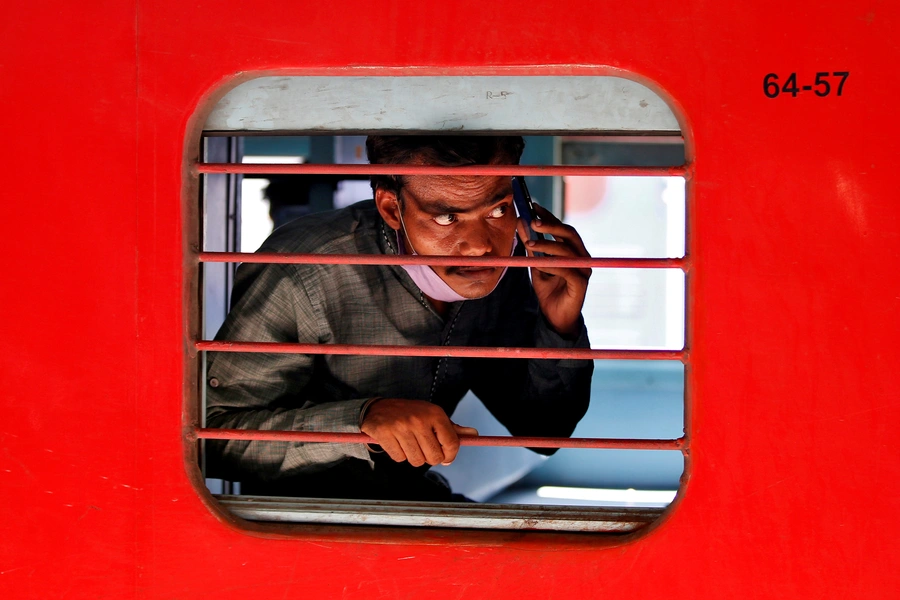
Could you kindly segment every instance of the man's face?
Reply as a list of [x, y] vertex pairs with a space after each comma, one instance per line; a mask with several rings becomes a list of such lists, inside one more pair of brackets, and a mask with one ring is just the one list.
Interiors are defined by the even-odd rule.
[[[376, 203], [389, 226], [403, 233], [400, 218], [405, 226], [407, 247], [422, 255], [461, 256], [510, 256], [517, 222], [513, 201], [511, 177], [445, 176], [407, 176], [398, 198], [394, 193], [379, 189], [376, 195]], [[456, 292], [467, 298], [478, 298], [490, 293], [496, 285], [503, 271], [502, 267], [436, 267], [432, 269]], [[401, 200], [403, 209], [401, 215], [392, 199]]]

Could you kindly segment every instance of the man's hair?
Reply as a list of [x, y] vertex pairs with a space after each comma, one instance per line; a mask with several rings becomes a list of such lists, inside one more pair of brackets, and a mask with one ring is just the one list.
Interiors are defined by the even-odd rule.
[[[391, 136], [369, 135], [366, 141], [367, 156], [371, 164], [415, 164], [435, 166], [456, 166], [486, 164], [518, 164], [525, 146], [524, 139], [520, 136]], [[388, 190], [398, 194], [404, 183], [404, 176], [392, 175], [375, 175], [370, 178], [373, 192], [380, 188]]]

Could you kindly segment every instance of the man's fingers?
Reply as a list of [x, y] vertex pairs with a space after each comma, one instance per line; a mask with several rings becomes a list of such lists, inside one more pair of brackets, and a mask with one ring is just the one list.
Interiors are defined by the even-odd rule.
[[541, 204], [534, 203], [535, 211], [537, 218], [546, 223], [552, 224], [562, 224], [562, 222], [549, 210], [540, 205]]
[[456, 457], [460, 446], [455, 424], [451, 427], [441, 426], [435, 427], [434, 432], [441, 446], [443, 454], [443, 458], [440, 464], [449, 465]]
[[540, 206], [536, 206], [539, 219], [532, 222], [532, 227], [536, 231], [553, 236], [558, 241], [562, 241], [571, 246], [575, 250], [575, 255], [582, 256], [590, 256], [580, 236], [573, 227], [565, 224], [549, 211]]
[[461, 426], [452, 422], [453, 426], [457, 435], [464, 436], [479, 436], [477, 429], [471, 427]]
[[444, 451], [445, 460], [441, 463], [446, 466], [451, 464], [458, 454], [460, 446], [459, 436], [478, 436], [478, 431], [474, 428], [461, 426], [451, 422], [452, 429], [440, 430], [436, 429], [436, 433]]
[[419, 446], [423, 453], [425, 461], [431, 465], [436, 465], [447, 461], [446, 455], [447, 453], [436, 431], [430, 432], [417, 432], [416, 436]]
[[[527, 245], [528, 251], [541, 252], [547, 256], [566, 256], [570, 257], [579, 256], [569, 245], [555, 241], [546, 240], [542, 241], [536, 241], [531, 245]], [[542, 273], [549, 275], [557, 275], [573, 281], [576, 276], [586, 281], [591, 275], [591, 268], [585, 268], [545, 267], [531, 267]]]
[[[540, 252], [547, 256], [557, 256], [574, 257], [581, 256], [585, 257], [589, 256], [576, 232], [574, 240], [558, 241], [564, 239], [558, 236], [556, 240], [538, 240], [526, 242], [527, 249], [532, 252]], [[575, 272], [579, 273], [586, 279], [590, 277], [592, 272], [590, 268], [579, 268], [577, 269], [571, 269], [567, 272]], [[542, 267], [534, 267], [548, 274], [561, 274], [558, 269], [550, 269]]]
[[[370, 404], [359, 429], [369, 435], [397, 462], [407, 461], [413, 466], [421, 466], [426, 463], [433, 465], [451, 461], [458, 450], [458, 436], [444, 410], [437, 406], [426, 401], [397, 399], [381, 399]], [[478, 433], [470, 428], [462, 428], [466, 434]]]
[[416, 436], [410, 432], [406, 432], [398, 435], [398, 440], [404, 452], [406, 459], [411, 465], [416, 467], [424, 465], [426, 461], [423, 453]]
[[[531, 240], [527, 237], [524, 224], [521, 219], [517, 225], [517, 231], [521, 240], [525, 245], [528, 256], [532, 256], [536, 253], [541, 253], [546, 256], [578, 256], [589, 257], [590, 255], [576, 230], [570, 226], [564, 224], [551, 213], [541, 207], [537, 207], [544, 219], [533, 221], [532, 226], [536, 231], [550, 235], [555, 239]], [[573, 269], [586, 279], [591, 276], [591, 268]], [[561, 275], [562, 271], [533, 267], [548, 275]]]
[[523, 219], [519, 217], [516, 229], [520, 239], [521, 243], [526, 246], [526, 252], [528, 256], [533, 256], [533, 253], [528, 245], [530, 241], [530, 237], [527, 228]]
[[[552, 282], [556, 287], [552, 290], [562, 290], [564, 285], [569, 296], [580, 290], [586, 289], [588, 284], [588, 277], [579, 270], [553, 267], [534, 267], [533, 269], [541, 276], [543, 281]], [[561, 285], [558, 280], [554, 279], [556, 277], [561, 278], [565, 282]]]
[[381, 448], [390, 456], [390, 458], [396, 462], [404, 462], [406, 459], [406, 455], [398, 441], [392, 436], [382, 440], [376, 439], [376, 441]]
[[552, 242], [560, 243], [571, 248], [576, 256], [590, 256], [580, 236], [575, 229], [567, 225], [550, 225], [543, 221], [534, 221], [532, 225], [535, 231], [543, 234], [552, 236], [554, 240], [544, 240]]
[[547, 255], [554, 256], [571, 256], [569, 257], [579, 256], [576, 250], [566, 243], [550, 240], [536, 240], [532, 243], [526, 242], [527, 249], [533, 252], [541, 252]]

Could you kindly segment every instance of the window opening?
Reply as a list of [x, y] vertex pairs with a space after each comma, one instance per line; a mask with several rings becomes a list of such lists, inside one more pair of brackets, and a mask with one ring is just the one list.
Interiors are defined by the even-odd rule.
[[[672, 133], [653, 136], [528, 136], [526, 147], [543, 149], [544, 162], [561, 166], [602, 167], [594, 173], [607, 173], [610, 166], [625, 167], [606, 175], [582, 175], [578, 169], [558, 170], [556, 175], [528, 177], [534, 198], [577, 227], [594, 257], [652, 263], [656, 268], [628, 269], [612, 260], [595, 268], [584, 310], [594, 350], [606, 349], [604, 357], [596, 359], [591, 408], [572, 437], [679, 440], [660, 444], [658, 450], [596, 449], [587, 450], [563, 449], [547, 460], [522, 447], [464, 447], [453, 466], [436, 468], [483, 505], [436, 508], [417, 502], [415, 509], [377, 501], [347, 503], [317, 499], [266, 499], [232, 496], [227, 486], [211, 482], [210, 489], [222, 492], [221, 503], [240, 516], [263, 520], [397, 524], [416, 525], [431, 522], [436, 509], [448, 519], [436, 524], [449, 526], [518, 528], [534, 521], [529, 504], [632, 508], [617, 514], [556, 507], [557, 513], [540, 512], [542, 529], [613, 531], [633, 530], [653, 521], [674, 496], [683, 467], [684, 332], [685, 296], [685, 216], [683, 139]], [[258, 200], [262, 190], [280, 181], [312, 198], [309, 187], [319, 185], [319, 200], [306, 210], [336, 208], [371, 194], [367, 174], [358, 169], [328, 169], [324, 164], [365, 165], [364, 136], [319, 136], [227, 136], [244, 150], [240, 167], [199, 166], [205, 177], [217, 177], [223, 171], [243, 172], [244, 207], [239, 237], [248, 241], [251, 220], [268, 225], [259, 213], [273, 208]], [[482, 435], [509, 436], [469, 393], [454, 413], [454, 421], [479, 420]], [[212, 253], [229, 250], [204, 237], [203, 269], [221, 265]], [[649, 177], [647, 168], [671, 167], [672, 177]], [[628, 412], [637, 403], [649, 408], [643, 418]], [[201, 341], [197, 347], [209, 352], [223, 349]], [[635, 227], [633, 223], [651, 221], [655, 227]], [[252, 252], [255, 241], [239, 248], [243, 252]], [[651, 423], [646, 415], [667, 415]], [[525, 155], [521, 164], [540, 162]], [[485, 463], [499, 471], [486, 474]], [[208, 300], [211, 279], [204, 284]], [[246, 201], [253, 192], [255, 204]], [[314, 147], [320, 152], [313, 162]]]

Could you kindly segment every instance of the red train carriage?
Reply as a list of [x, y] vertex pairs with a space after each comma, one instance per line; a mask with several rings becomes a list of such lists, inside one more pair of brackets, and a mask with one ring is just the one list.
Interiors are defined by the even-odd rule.
[[[7, 9], [0, 72], [7, 167], [2, 242], [8, 270], [3, 296], [3, 424], [0, 431], [3, 520], [0, 548], [0, 592], [5, 598], [254, 596], [404, 598], [436, 593], [461, 598], [722, 597], [893, 597], [898, 586], [896, 545], [899, 461], [892, 434], [897, 423], [900, 225], [891, 162], [898, 147], [892, 124], [899, 10], [885, 3], [756, 2], [739, 6], [473, 3], [347, 2], [331, 5], [139, 2], [131, 5], [83, 6], [51, 1]], [[600, 250], [576, 265], [594, 268], [599, 333], [582, 355], [600, 365], [599, 416], [571, 439], [480, 438], [482, 445], [584, 447], [576, 460], [565, 451], [515, 485], [479, 492], [486, 502], [469, 506], [247, 498], [232, 482], [205, 480], [202, 439], [237, 435], [310, 442], [310, 433], [224, 432], [203, 426], [204, 358], [209, 351], [252, 351], [507, 356], [504, 348], [231, 346], [209, 342], [224, 315], [234, 263], [252, 261], [363, 261], [358, 257], [239, 255], [238, 183], [300, 173], [347, 191], [373, 170], [351, 148], [366, 132], [524, 133], [534, 154], [502, 175], [527, 174], [547, 205], [573, 222]], [[656, 197], [669, 208], [645, 253], [619, 234], [609, 210], [592, 222], [578, 199], [605, 198], [625, 179], [660, 177], [683, 195]], [[651, 487], [651, 461], [613, 458], [662, 450], [675, 459], [665, 508], [639, 507], [627, 493], [615, 508], [526, 501], [530, 485], [581, 490], [612, 480], [612, 462], [629, 478], [618, 487]], [[310, 160], [327, 139], [332, 164], [254, 164], [241, 158], [275, 152], [276, 138], [309, 145], [292, 153]], [[614, 422], [606, 417], [669, 378], [676, 404]], [[495, 478], [493, 455], [473, 454], [481, 480]], [[663, 410], [675, 415], [675, 429], [644, 430]], [[626, 227], [643, 231], [652, 216], [641, 208]], [[654, 270], [662, 284], [640, 283]], [[639, 382], [625, 391], [615, 376]]]

